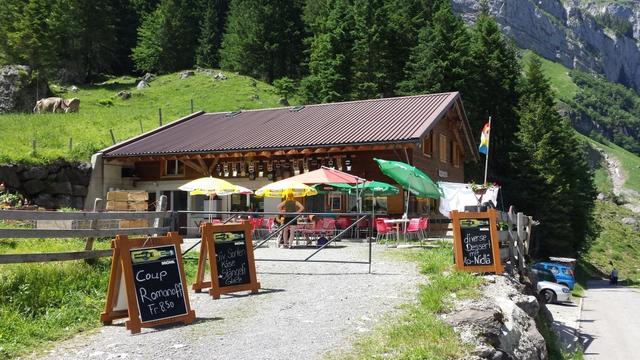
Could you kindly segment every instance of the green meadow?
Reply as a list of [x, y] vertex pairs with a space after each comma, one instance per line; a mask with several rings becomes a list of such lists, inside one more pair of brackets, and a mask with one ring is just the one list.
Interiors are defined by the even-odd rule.
[[[16, 162], [41, 163], [60, 158], [71, 160], [87, 161], [94, 152], [112, 144], [111, 131], [118, 142], [159, 127], [159, 108], [162, 113], [163, 124], [167, 124], [191, 113], [191, 99], [195, 111], [218, 112], [277, 107], [279, 98], [272, 86], [247, 77], [225, 72], [226, 80], [213, 80], [212, 76], [196, 71], [196, 75], [180, 80], [177, 73], [159, 76], [142, 90], [136, 90], [136, 79], [131, 77], [118, 77], [97, 85], [79, 86], [77, 93], [63, 92], [56, 86], [50, 86], [56, 95], [66, 98], [76, 97], [80, 99], [80, 112], [76, 114], [42, 114], [18, 113], [0, 115], [2, 138], [0, 145], [0, 163]], [[123, 90], [131, 92], [131, 98], [123, 100], [115, 94]]]

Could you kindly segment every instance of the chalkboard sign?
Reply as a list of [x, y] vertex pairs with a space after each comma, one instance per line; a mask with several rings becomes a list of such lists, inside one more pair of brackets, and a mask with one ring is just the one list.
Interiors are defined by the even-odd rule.
[[173, 244], [168, 246], [154, 247], [130, 250], [134, 280], [134, 284], [141, 322], [147, 322], [187, 314], [187, 308], [184, 295], [184, 287], [182, 283], [180, 270], [176, 256], [176, 248]]
[[[244, 232], [228, 233], [227, 234], [239, 235], [243, 240], [215, 240], [216, 263], [218, 275], [218, 286], [222, 287], [249, 283], [251, 281], [249, 275], [247, 253], [244, 239]], [[221, 234], [213, 234], [215, 236]]]
[[[133, 333], [139, 333], [142, 327], [150, 327], [177, 322], [188, 324], [192, 323], [195, 318], [195, 313], [190, 307], [188, 296], [185, 286], [186, 282], [183, 267], [183, 260], [179, 249], [183, 239], [175, 232], [171, 232], [166, 236], [156, 237], [134, 238], [130, 239], [126, 236], [118, 235], [112, 243], [113, 253], [105, 310], [100, 316], [100, 320], [105, 324], [109, 324], [115, 319], [126, 318], [125, 327]], [[126, 293], [126, 308], [122, 310], [120, 298], [121, 292]]]
[[[253, 254], [253, 246], [251, 238], [251, 229], [249, 224], [224, 224], [216, 225], [208, 223], [201, 225], [200, 231], [202, 238], [202, 242], [195, 281], [192, 287], [197, 293], [206, 288], [210, 288], [208, 293], [216, 299], [222, 294], [240, 291], [249, 290], [253, 293], [257, 293], [260, 287], [256, 277], [255, 262]], [[208, 258], [210, 272], [212, 281], [204, 281], [205, 269]]]
[[490, 209], [486, 212], [465, 212], [451, 211], [450, 216], [452, 220], [454, 240], [454, 256], [457, 269], [464, 271], [501, 273], [503, 271], [499, 253], [497, 226], [497, 214], [495, 209]]
[[464, 219], [460, 221], [460, 227], [462, 247], [463, 266], [486, 266], [493, 265], [491, 237], [489, 221], [485, 219]]

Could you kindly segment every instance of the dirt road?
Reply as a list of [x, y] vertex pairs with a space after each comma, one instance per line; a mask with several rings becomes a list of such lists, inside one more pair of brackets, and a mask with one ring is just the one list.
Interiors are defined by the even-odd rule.
[[[371, 331], [387, 313], [394, 312], [399, 304], [414, 301], [418, 286], [425, 278], [418, 274], [416, 264], [393, 259], [383, 255], [384, 247], [375, 246], [372, 274], [367, 274], [367, 264], [271, 262], [258, 261], [256, 265], [262, 288], [258, 295], [249, 295], [242, 293], [222, 296], [220, 300], [214, 300], [206, 293], [190, 293], [190, 300], [197, 317], [195, 323], [189, 326], [178, 325], [155, 329], [144, 329], [140, 335], [129, 335], [121, 321], [111, 326], [104, 326], [91, 335], [81, 335], [59, 344], [45, 355], [46, 359], [226, 359], [309, 359], [322, 358], [326, 353], [348, 349], [353, 337]], [[368, 247], [364, 244], [345, 244], [327, 249], [317, 256], [317, 260], [362, 261], [367, 259]], [[284, 249], [268, 248], [256, 250], [256, 258], [305, 259], [314, 249]]]
[[624, 359], [635, 359], [639, 358], [637, 346], [640, 335], [640, 318], [637, 314], [640, 304], [640, 290], [618, 286], [609, 286], [607, 280], [590, 281], [584, 294], [582, 315], [580, 322], [580, 341], [584, 347], [585, 359], [605, 359], [609, 360]]

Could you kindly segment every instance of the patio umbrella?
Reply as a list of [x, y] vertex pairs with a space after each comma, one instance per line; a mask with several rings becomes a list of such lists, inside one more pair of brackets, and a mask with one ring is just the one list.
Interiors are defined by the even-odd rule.
[[401, 191], [395, 186], [384, 182], [376, 181], [368, 181], [363, 184], [358, 186], [361, 191], [366, 194], [371, 194], [375, 196], [391, 196], [396, 195]]
[[[189, 182], [177, 188], [184, 191], [189, 191], [191, 195], [208, 195], [210, 199], [209, 206], [209, 212], [212, 211], [212, 200], [215, 195], [229, 195], [240, 191], [241, 188], [225, 180], [208, 176], [210, 177], [203, 177]], [[210, 222], [213, 214], [209, 213], [209, 220]], [[247, 190], [246, 188], [242, 188]]]
[[328, 183], [324, 184], [316, 184], [311, 187], [315, 189], [320, 193], [341, 192], [349, 192], [354, 189], [353, 187], [347, 184], [343, 183]]
[[256, 196], [273, 197], [283, 197], [291, 193], [294, 197], [310, 196], [319, 194], [317, 190], [305, 184], [295, 181], [289, 179], [285, 179], [267, 185], [262, 187], [255, 192]]
[[[374, 159], [383, 173], [396, 181], [411, 193], [419, 197], [433, 198], [438, 199], [441, 197], [441, 191], [437, 185], [423, 172], [417, 168], [408, 164], [401, 162], [384, 160], [375, 158]], [[406, 216], [408, 209], [408, 196], [405, 208], [405, 216]]]

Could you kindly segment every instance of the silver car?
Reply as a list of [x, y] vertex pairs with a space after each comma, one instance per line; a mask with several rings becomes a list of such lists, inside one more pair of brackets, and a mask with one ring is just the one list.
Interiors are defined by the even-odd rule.
[[568, 302], [572, 301], [571, 300], [571, 294], [570, 290], [567, 286], [548, 281], [537, 281], [537, 290], [540, 295], [545, 303]]

